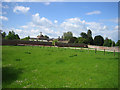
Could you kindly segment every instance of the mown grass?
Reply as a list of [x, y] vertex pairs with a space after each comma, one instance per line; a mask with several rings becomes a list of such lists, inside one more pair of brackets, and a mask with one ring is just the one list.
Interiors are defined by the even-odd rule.
[[117, 88], [118, 86], [118, 53], [114, 56], [115, 55], [111, 52], [107, 52], [106, 51], [105, 56], [103, 52], [99, 51], [95, 54], [95, 52], [91, 50], [92, 51], [84, 50], [78, 50], [68, 49], [53, 47], [49, 47], [29, 46], [3, 46], [2, 49], [2, 65], [3, 85], [2, 83], [3, 88]]

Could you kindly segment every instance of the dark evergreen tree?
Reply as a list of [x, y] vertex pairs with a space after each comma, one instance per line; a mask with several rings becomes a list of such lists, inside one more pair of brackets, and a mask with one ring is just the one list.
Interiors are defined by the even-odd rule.
[[92, 31], [89, 29], [87, 32], [87, 36], [90, 37], [92, 37]]
[[5, 39], [9, 40], [20, 39], [20, 38], [18, 34], [17, 33], [16, 35], [14, 31], [9, 31], [8, 35], [4, 37], [6, 38]]
[[6, 35], [6, 33], [4, 31], [2, 34], [2, 38], [4, 39]]
[[94, 45], [103, 46], [104, 40], [104, 38], [100, 35], [96, 36], [95, 35], [94, 41]]

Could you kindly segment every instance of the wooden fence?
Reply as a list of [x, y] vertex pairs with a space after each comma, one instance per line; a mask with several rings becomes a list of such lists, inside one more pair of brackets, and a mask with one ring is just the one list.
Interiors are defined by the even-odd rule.
[[115, 50], [115, 52], [119, 52], [119, 47], [111, 47], [99, 46], [92, 45], [88, 45], [88, 48], [93, 48], [99, 50], [104, 50], [108, 51], [106, 50], [114, 52]]

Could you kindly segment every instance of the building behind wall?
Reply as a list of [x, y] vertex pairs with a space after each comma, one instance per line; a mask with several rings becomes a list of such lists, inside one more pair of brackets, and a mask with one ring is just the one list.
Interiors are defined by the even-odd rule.
[[[41, 34], [36, 37], [38, 38], [30, 38], [29, 41], [35, 41], [48, 42], [53, 42], [53, 40], [57, 40], [53, 38], [50, 38], [52, 39], [47, 38], [42, 35], [42, 32], [39, 33]], [[61, 43], [68, 43], [68, 40], [66, 40], [62, 38], [58, 37], [57, 39], [60, 44]]]
[[42, 34], [42, 32], [39, 33], [41, 34], [36, 37], [38, 38], [30, 38], [29, 41], [35, 41], [48, 42], [49, 40], [49, 39], [44, 37]]

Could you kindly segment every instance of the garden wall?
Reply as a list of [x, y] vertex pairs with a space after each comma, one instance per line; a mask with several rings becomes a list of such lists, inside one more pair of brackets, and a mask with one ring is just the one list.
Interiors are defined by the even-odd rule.
[[33, 41], [29, 41], [17, 40], [2, 40], [2, 45], [20, 45], [24, 44], [35, 45], [45, 45], [52, 46], [52, 42], [45, 42]]
[[[30, 41], [16, 40], [2, 40], [2, 45], [42, 45], [49, 46], [53, 46], [52, 43], [53, 42], [46, 42], [34, 41]], [[87, 45], [85, 44], [80, 44], [66, 43], [56, 43], [55, 45], [59, 47], [83, 47], [87, 48]]]

